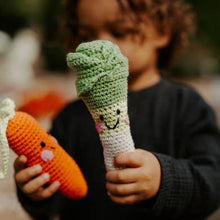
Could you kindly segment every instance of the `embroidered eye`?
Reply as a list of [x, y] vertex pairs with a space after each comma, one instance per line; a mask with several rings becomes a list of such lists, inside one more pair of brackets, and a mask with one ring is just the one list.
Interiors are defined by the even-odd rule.
[[118, 108], [116, 112], [119, 116], [120, 113], [120, 110]]
[[102, 115], [99, 116], [99, 117], [102, 122], [104, 120], [104, 116]]
[[39, 144], [43, 147], [45, 147], [46, 146], [44, 142], [42, 142]]

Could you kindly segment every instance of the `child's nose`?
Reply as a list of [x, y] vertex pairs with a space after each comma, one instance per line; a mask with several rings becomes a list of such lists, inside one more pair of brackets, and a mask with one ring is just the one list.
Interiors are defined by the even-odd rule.
[[53, 159], [54, 155], [52, 151], [48, 150], [43, 150], [41, 154], [41, 159], [45, 162], [51, 161]]

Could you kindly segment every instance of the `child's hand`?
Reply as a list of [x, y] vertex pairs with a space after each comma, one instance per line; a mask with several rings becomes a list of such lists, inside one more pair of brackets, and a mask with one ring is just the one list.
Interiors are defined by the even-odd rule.
[[150, 199], [154, 197], [158, 192], [160, 187], [161, 177], [161, 168], [159, 162], [155, 156], [151, 153], [145, 150], [138, 149], [134, 152], [131, 152], [119, 154], [115, 159], [115, 167], [127, 167], [125, 168], [112, 171], [108, 171], [106, 175], [107, 182], [106, 186], [109, 195], [112, 200], [117, 203], [124, 204], [132, 204], [144, 200]]
[[26, 167], [27, 158], [23, 155], [16, 159], [14, 163], [15, 175], [14, 174], [15, 181], [21, 190], [30, 198], [35, 201], [42, 200], [46, 199], [52, 196], [58, 189], [60, 185], [61, 184], [57, 181], [53, 182], [53, 183], [45, 188], [44, 186], [49, 180], [50, 179], [49, 174], [44, 173], [40, 175], [39, 175], [42, 171], [42, 169], [40, 165], [35, 165], [31, 167]]

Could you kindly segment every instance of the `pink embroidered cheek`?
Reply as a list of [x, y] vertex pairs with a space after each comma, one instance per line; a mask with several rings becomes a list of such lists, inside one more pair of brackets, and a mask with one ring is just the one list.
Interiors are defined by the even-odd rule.
[[129, 117], [130, 116], [126, 115], [124, 120], [125, 122], [125, 124], [130, 125], [130, 122]]
[[48, 150], [43, 150], [41, 154], [41, 159], [45, 162], [51, 161], [53, 159], [54, 155], [52, 151]]
[[103, 133], [103, 128], [102, 123], [97, 121], [95, 124], [97, 130], [99, 134], [102, 133]]

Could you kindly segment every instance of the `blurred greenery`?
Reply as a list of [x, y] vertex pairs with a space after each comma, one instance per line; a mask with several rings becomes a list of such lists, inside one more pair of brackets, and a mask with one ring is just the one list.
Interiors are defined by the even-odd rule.
[[44, 59], [45, 63], [45, 68], [51, 71], [60, 71], [65, 72], [67, 69], [65, 58], [65, 53], [59, 38], [59, 21], [61, 14], [62, 8], [60, 0], [12, 0], [8, 1], [0, 1], [0, 30], [6, 31], [9, 35], [13, 37], [20, 29], [25, 28], [31, 28], [37, 31], [40, 35], [42, 39], [42, 55]]
[[188, 50], [179, 60], [179, 61], [171, 71], [171, 75], [175, 77], [198, 77], [202, 75], [209, 76], [220, 74], [220, 20], [219, 18], [220, 2], [219, 0], [211, 0], [207, 1], [203, 0], [186, 0], [191, 4], [196, 16], [197, 27], [196, 36], [191, 40], [191, 44]]
[[[42, 41], [42, 53], [45, 60], [45, 68], [52, 71], [61, 71], [65, 72], [67, 69], [65, 61], [65, 55], [60, 38], [59, 29], [59, 22], [62, 15], [62, 0], [11, 0], [7, 1], [0, 1], [0, 30], [6, 31], [8, 33], [13, 37], [20, 28], [30, 27], [38, 31], [41, 33]], [[196, 76], [202, 74], [207, 70], [209, 73], [220, 73], [219, 67], [220, 59], [220, 21], [219, 16], [220, 4], [220, 0], [187, 0], [193, 7], [197, 15], [198, 28], [196, 37], [192, 41], [192, 46], [190, 49], [190, 53], [186, 54], [175, 67], [172, 72], [173, 75], [177, 77]], [[207, 66], [203, 64], [207, 62]], [[199, 65], [202, 63], [202, 67]]]
[[197, 15], [198, 30], [197, 34], [198, 38], [202, 37], [202, 40], [207, 44], [212, 47], [212, 48], [218, 55], [220, 58], [220, 20], [219, 16], [220, 6], [220, 1], [218, 0], [211, 0], [207, 1], [203, 0], [188, 0], [188, 2], [192, 4], [195, 11]]

